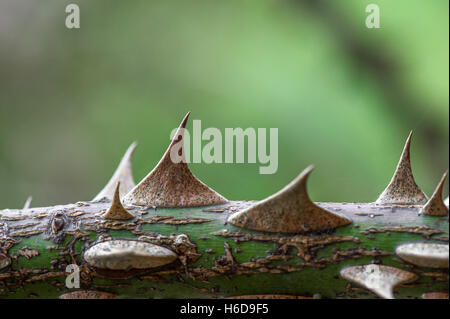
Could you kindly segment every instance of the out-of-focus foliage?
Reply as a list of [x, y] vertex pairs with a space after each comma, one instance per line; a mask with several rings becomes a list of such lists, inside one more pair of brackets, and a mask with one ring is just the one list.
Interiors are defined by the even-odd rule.
[[[33, 205], [50, 205], [91, 199], [106, 183], [128, 145], [136, 139], [139, 143], [134, 162], [135, 178], [137, 182], [154, 167], [169, 143], [169, 133], [177, 125], [188, 110], [192, 111], [191, 119], [201, 119], [203, 127], [279, 127], [279, 169], [275, 175], [259, 175], [256, 164], [191, 164], [191, 168], [200, 179], [230, 199], [260, 199], [280, 189], [312, 162], [317, 166], [309, 182], [311, 197], [317, 201], [373, 201], [386, 186], [393, 172], [409, 130], [415, 129], [412, 152], [413, 167], [417, 182], [427, 194], [431, 193], [448, 163], [448, 1], [386, 1], [227, 0], [117, 1], [76, 1], [81, 10], [81, 30], [65, 29], [65, 6], [73, 1], [47, 0], [0, 0], [0, 207], [20, 207], [28, 195], [34, 195]], [[366, 4], [376, 2], [381, 8], [381, 29], [365, 28]]]

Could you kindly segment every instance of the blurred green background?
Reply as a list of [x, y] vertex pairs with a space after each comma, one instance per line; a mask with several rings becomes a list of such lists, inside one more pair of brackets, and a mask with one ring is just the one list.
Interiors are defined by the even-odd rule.
[[[158, 161], [168, 145], [170, 131], [177, 126], [187, 111], [192, 111], [191, 119], [202, 119], [202, 127], [268, 127], [279, 127], [279, 169], [275, 175], [259, 175], [257, 164], [191, 164], [191, 169], [203, 181], [229, 199], [261, 199], [278, 190], [292, 180], [303, 168], [312, 163], [317, 166], [308, 183], [311, 196], [314, 201], [374, 201], [389, 182], [409, 131], [413, 128], [412, 163], [417, 182], [429, 196], [448, 165], [449, 83], [448, 1], [374, 0], [316, 1], [296, 0], [267, 0], [75, 1], [81, 8], [81, 29], [71, 31], [65, 27], [65, 6], [73, 1], [49, 0], [0, 0], [0, 207], [20, 208], [29, 194], [33, 196], [33, 206], [44, 206], [92, 199], [109, 179], [128, 145], [135, 140], [140, 142], [134, 158], [134, 173], [136, 182], [146, 175]], [[370, 3], [379, 4], [381, 12], [381, 29], [367, 29], [365, 6]]]

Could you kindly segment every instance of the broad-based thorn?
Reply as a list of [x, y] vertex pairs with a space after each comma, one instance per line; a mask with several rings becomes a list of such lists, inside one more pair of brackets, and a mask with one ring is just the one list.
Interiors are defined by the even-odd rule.
[[376, 201], [376, 203], [385, 205], [394, 204], [424, 204], [427, 202], [427, 198], [423, 191], [419, 188], [414, 179], [411, 167], [410, 158], [410, 145], [413, 132], [411, 131], [408, 137], [394, 174], [389, 184]]
[[124, 202], [128, 204], [141, 206], [172, 207], [182, 207], [203, 206], [226, 203], [226, 199], [196, 178], [187, 165], [185, 157], [184, 140], [184, 132], [188, 118], [191, 113], [187, 113], [175, 134], [171, 143], [161, 159], [154, 169], [135, 187], [124, 197]]
[[448, 206], [446, 206], [442, 198], [444, 184], [448, 174], [447, 170], [443, 175], [440, 181], [432, 195], [426, 204], [422, 207], [421, 212], [426, 215], [439, 216], [444, 216], [448, 215], [449, 211]]
[[122, 220], [130, 219], [134, 218], [134, 216], [124, 208], [120, 200], [119, 190], [120, 188], [120, 182], [118, 182], [115, 191], [113, 199], [110, 207], [107, 211], [103, 216], [104, 217], [109, 219]]
[[307, 179], [314, 167], [311, 165], [301, 172], [298, 177], [280, 191], [244, 210], [231, 215], [228, 221], [232, 225], [249, 229], [268, 232], [293, 233], [302, 233], [316, 231], [320, 231], [337, 228], [351, 223], [350, 219], [328, 211], [318, 206], [312, 202], [307, 193]]

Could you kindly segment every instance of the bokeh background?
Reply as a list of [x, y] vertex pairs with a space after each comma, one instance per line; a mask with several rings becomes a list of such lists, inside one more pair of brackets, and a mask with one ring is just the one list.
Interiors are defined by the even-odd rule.
[[[389, 182], [409, 131], [413, 128], [412, 163], [417, 182], [429, 196], [448, 165], [449, 141], [449, 83], [448, 0], [442, 0], [349, 0], [341, 1], [327, 0], [200, 0], [122, 1], [0, 0], [0, 207], [20, 208], [29, 194], [33, 196], [33, 206], [44, 206], [92, 199], [109, 179], [128, 145], [135, 140], [140, 143], [134, 157], [134, 174], [137, 182], [146, 175], [158, 161], [169, 143], [169, 133], [180, 121], [187, 111], [192, 111], [191, 119], [201, 119], [203, 127], [279, 127], [279, 169], [275, 175], [259, 175], [257, 164], [191, 164], [192, 171], [203, 181], [229, 199], [261, 199], [278, 190], [292, 180], [307, 165], [314, 163], [317, 168], [310, 178], [309, 191], [314, 201], [374, 201]], [[65, 27], [65, 6], [73, 1], [81, 8], [81, 29], [71, 31]], [[381, 12], [381, 29], [367, 29], [365, 6], [370, 3], [379, 4]]]

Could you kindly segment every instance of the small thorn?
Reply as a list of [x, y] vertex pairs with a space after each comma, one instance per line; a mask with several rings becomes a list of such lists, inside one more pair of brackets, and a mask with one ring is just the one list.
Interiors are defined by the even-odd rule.
[[395, 172], [389, 184], [376, 201], [377, 204], [425, 204], [427, 201], [427, 197], [417, 185], [414, 179], [411, 167], [410, 158], [410, 147], [413, 131], [411, 131], [406, 142]]
[[413, 273], [404, 270], [389, 266], [374, 264], [369, 264], [367, 265], [349, 266], [340, 271], [341, 276], [345, 279], [355, 283], [371, 291], [382, 298], [389, 299], [394, 299], [393, 290], [397, 285], [414, 281], [418, 279], [418, 276]]
[[228, 221], [232, 225], [249, 229], [269, 232], [292, 233], [301, 233], [315, 231], [319, 231], [331, 229], [346, 225], [352, 222], [347, 218], [328, 211], [318, 206], [312, 202], [307, 193], [307, 189], [306, 185], [308, 177], [314, 167], [311, 165], [301, 172], [298, 177], [280, 191], [244, 210], [231, 215]]
[[396, 248], [396, 253], [399, 257], [408, 262], [415, 265], [420, 267], [437, 268], [449, 268], [449, 245], [433, 243], [425, 243], [420, 242], [416, 243], [410, 243], [401, 245]]
[[137, 142], [133, 142], [129, 147], [125, 153], [119, 165], [111, 178], [103, 189], [92, 201], [98, 201], [104, 198], [111, 200], [113, 197], [116, 185], [119, 181], [121, 184], [121, 188], [120, 190], [121, 194], [127, 194], [135, 185], [132, 172], [132, 165], [131, 161], [134, 151], [137, 146]]
[[115, 191], [113, 199], [110, 207], [107, 212], [102, 216], [109, 219], [122, 220], [131, 219], [135, 217], [122, 206], [120, 199], [119, 190], [120, 186], [120, 182], [118, 182]]
[[23, 209], [29, 209], [32, 201], [32, 196], [29, 196], [26, 201], [24, 205]]
[[117, 270], [144, 269], [154, 268], [166, 265], [175, 261], [179, 257], [174, 252], [164, 247], [149, 243], [135, 240], [119, 239], [97, 243], [84, 252], [84, 258], [88, 264], [94, 267], [102, 269]]
[[[166, 207], [180, 207], [203, 206], [219, 204], [228, 202], [225, 198], [207, 186], [195, 177], [186, 163], [184, 145], [184, 131], [190, 112], [188, 112], [182, 121], [171, 142], [168, 148], [159, 162], [153, 170], [135, 187], [124, 197], [124, 202], [128, 205]], [[177, 161], [173, 161], [171, 155], [175, 150], [179, 157]]]
[[444, 216], [448, 215], [449, 211], [448, 207], [447, 207], [442, 199], [443, 187], [448, 174], [447, 170], [443, 175], [440, 181], [431, 197], [426, 204], [422, 208], [420, 212], [426, 215], [439, 216]]

